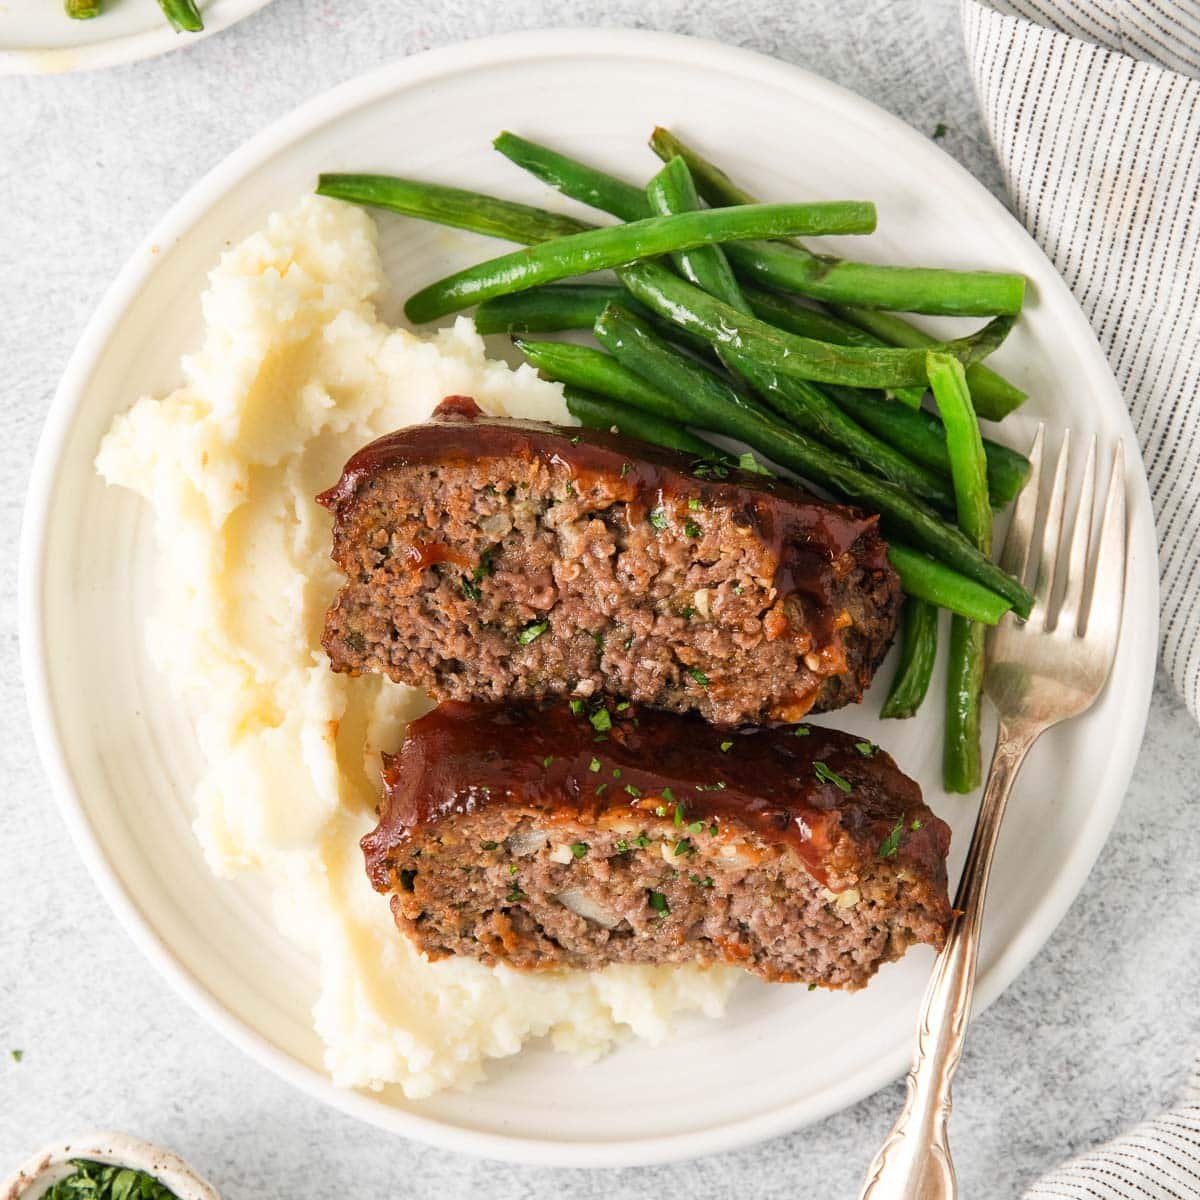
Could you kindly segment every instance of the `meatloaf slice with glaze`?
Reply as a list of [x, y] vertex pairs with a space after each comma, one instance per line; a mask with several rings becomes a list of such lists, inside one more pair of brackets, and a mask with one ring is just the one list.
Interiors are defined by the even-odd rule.
[[894, 632], [901, 593], [873, 516], [822, 501], [790, 485], [603, 432], [483, 416], [469, 398], [444, 400], [431, 423], [405, 428], [372, 443], [350, 459], [338, 484], [319, 498], [334, 513], [333, 556], [347, 579], [327, 617], [323, 643], [337, 672], [378, 672], [425, 689], [436, 699], [487, 700], [609, 693], [676, 712], [693, 709], [718, 724], [791, 720], [860, 699]]
[[767, 979], [855, 989], [915, 941], [942, 947], [951, 915], [944, 865], [951, 831], [923, 803], [919, 787], [882, 750], [852, 735], [809, 725], [720, 731], [689, 714], [554, 702], [540, 705], [443, 704], [411, 725], [399, 755], [384, 760], [385, 797], [378, 827], [362, 841], [370, 882], [390, 899], [398, 927], [432, 958], [458, 954], [520, 968], [599, 968], [611, 963], [737, 965]]

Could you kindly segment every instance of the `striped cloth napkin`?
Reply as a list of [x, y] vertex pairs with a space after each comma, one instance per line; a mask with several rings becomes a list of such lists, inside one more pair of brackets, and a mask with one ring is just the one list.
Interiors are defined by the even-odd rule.
[[1200, 0], [961, 0], [964, 31], [975, 85], [1016, 213], [1067, 281], [1091, 322], [1126, 398], [1147, 467], [1160, 547], [1162, 661], [1195, 717], [1200, 718]]
[[[1017, 214], [1069, 284], [1091, 322], [1126, 398], [1146, 463], [1160, 544], [1162, 660], [1193, 715], [1200, 719], [1200, 0], [960, 0], [967, 48], [977, 92]], [[1200, 1200], [1200, 1060], [1177, 1107], [1046, 1175], [1027, 1194], [1027, 1200]]]

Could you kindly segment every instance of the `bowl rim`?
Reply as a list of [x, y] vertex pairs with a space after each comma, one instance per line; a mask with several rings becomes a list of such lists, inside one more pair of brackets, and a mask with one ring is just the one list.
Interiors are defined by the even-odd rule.
[[[365, 1092], [337, 1087], [328, 1076], [295, 1060], [222, 1006], [158, 936], [105, 857], [76, 792], [57, 734], [40, 616], [46, 527], [57, 462], [82, 398], [88, 373], [138, 290], [156, 267], [155, 247], [173, 243], [244, 176], [312, 129], [395, 90], [481, 67], [548, 55], [683, 58], [794, 86], [798, 77], [830, 91], [843, 103], [889, 129], [896, 139], [926, 152], [928, 139], [877, 104], [815, 73], [757, 52], [680, 34], [600, 28], [518, 32], [473, 39], [389, 62], [307, 100], [248, 140], [191, 187], [165, 214], [132, 254], [100, 302], [70, 358], [48, 412], [31, 472], [20, 543], [18, 607], [22, 666], [36, 745], [69, 833], [97, 886], [133, 941], [188, 1004], [243, 1052], [307, 1095], [370, 1124], [455, 1152], [533, 1165], [626, 1167], [677, 1161], [740, 1148], [826, 1118], [898, 1078], [908, 1066], [909, 1047], [903, 1046], [856, 1071], [814, 1100], [794, 1101], [764, 1113], [689, 1131], [608, 1142], [493, 1133], [385, 1105]], [[1101, 818], [1089, 822], [1036, 911], [979, 979], [973, 1014], [978, 1015], [1010, 985], [1048, 939], [1081, 888], [1121, 808], [1119, 799]], [[1125, 760], [1111, 765], [1128, 785], [1148, 715], [1157, 653], [1158, 579], [1152, 571], [1152, 618], [1122, 629], [1148, 664], [1127, 696], [1125, 731], [1135, 733]], [[1017, 219], [962, 166], [942, 152], [947, 169], [974, 188], [997, 220], [1014, 228], [1058, 275]], [[1142, 512], [1150, 513], [1147, 480], [1138, 454], [1130, 486], [1142, 490]], [[1073, 299], [1073, 321], [1095, 344], [1095, 335]], [[1147, 552], [1154, 556], [1157, 535], [1150, 520]], [[1126, 413], [1125, 436], [1134, 436]]]
[[170, 1189], [181, 1200], [220, 1200], [219, 1193], [190, 1167], [184, 1159], [169, 1149], [119, 1131], [96, 1131], [46, 1145], [33, 1154], [14, 1172], [0, 1183], [0, 1200], [37, 1200], [50, 1185], [71, 1173], [69, 1163], [82, 1159], [131, 1168], [152, 1176]]

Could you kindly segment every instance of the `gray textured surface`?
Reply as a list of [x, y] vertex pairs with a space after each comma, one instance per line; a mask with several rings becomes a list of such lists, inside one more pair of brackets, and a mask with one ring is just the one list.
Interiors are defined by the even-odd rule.
[[[387, 59], [467, 37], [551, 25], [620, 25], [675, 30], [747, 46], [814, 69], [874, 99], [923, 131], [946, 123], [945, 147], [997, 192], [1000, 180], [971, 97], [953, 2], [714, 0], [449, 2], [429, 11], [390, 0], [278, 0], [258, 16], [190, 51], [100, 75], [0, 81], [0, 376], [7, 430], [0, 442], [0, 551], [13, 563], [27, 466], [59, 373], [94, 303], [150, 224], [199, 176], [252, 134], [302, 100]], [[898, 1084], [816, 1127], [750, 1150], [666, 1168], [613, 1173], [534, 1170], [460, 1158], [378, 1133], [302, 1098], [229, 1047], [165, 987], [116, 925], [69, 846], [31, 748], [18, 676], [14, 584], [10, 571], [0, 594], [3, 809], [0, 843], [0, 1167], [6, 1169], [40, 1141], [93, 1126], [116, 1126], [170, 1144], [212, 1177], [227, 1197], [363, 1195], [533, 1197], [848, 1197], [900, 1102]], [[1200, 742], [1180, 702], [1159, 687], [1139, 768], [1119, 823], [1087, 886], [1045, 951], [973, 1030], [959, 1079], [953, 1135], [964, 1195], [983, 1200], [1011, 1196], [1040, 1170], [1170, 1102], [1200, 1041], [1200, 898], [1195, 887], [1200, 851]]]

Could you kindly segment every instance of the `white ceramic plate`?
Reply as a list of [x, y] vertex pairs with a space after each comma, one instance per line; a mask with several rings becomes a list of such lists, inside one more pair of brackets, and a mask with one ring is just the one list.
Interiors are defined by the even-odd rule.
[[107, 67], [150, 57], [188, 45], [217, 32], [265, 6], [270, 0], [197, 0], [206, 27], [202, 33], [177, 33], [168, 23], [155, 0], [108, 0], [101, 17], [80, 21], [67, 18], [61, 0], [0, 0], [0, 75], [58, 73]]
[[[103, 890], [139, 945], [186, 997], [236, 1043], [311, 1094], [385, 1128], [458, 1150], [549, 1165], [632, 1164], [709, 1153], [789, 1130], [842, 1108], [899, 1075], [908, 1059], [916, 1007], [932, 958], [924, 947], [884, 970], [867, 991], [846, 997], [744, 982], [723, 1021], [690, 1020], [662, 1047], [630, 1044], [589, 1069], [540, 1048], [492, 1065], [487, 1085], [414, 1103], [395, 1093], [340, 1092], [325, 1078], [310, 1021], [312, 967], [274, 932], [261, 885], [210, 877], [188, 827], [198, 752], [188, 715], [146, 662], [142, 632], [154, 564], [150, 513], [128, 492], [103, 487], [91, 462], [109, 420], [141, 393], [166, 391], [177, 382], [179, 354], [194, 347], [204, 275], [223, 248], [311, 187], [319, 170], [392, 171], [554, 205], [560, 202], [489, 149], [490, 137], [505, 127], [558, 144], [636, 180], [656, 165], [643, 143], [655, 121], [676, 127], [764, 198], [874, 198], [881, 231], [854, 251], [886, 261], [1016, 268], [1031, 279], [1029, 309], [996, 363], [1032, 394], [1026, 411], [1004, 423], [1003, 436], [1024, 447], [1040, 417], [1050, 419], [1052, 449], [1064, 424], [1138, 454], [1123, 404], [1097, 344], [1065, 286], [1023, 230], [983, 188], [930, 142], [876, 107], [820, 78], [756, 55], [696, 40], [647, 33], [571, 31], [488, 39], [412, 58], [340, 87], [279, 123], [223, 163], [170, 213], [123, 271], [91, 323], [62, 379], [34, 469], [23, 548], [23, 647], [32, 715], [45, 763], [73, 834]], [[1048, 735], [1027, 763], [996, 861], [979, 984], [979, 1008], [994, 1000], [1045, 941], [1080, 888], [1111, 826], [1131, 772], [1148, 708], [1156, 641], [1155, 544], [1146, 482], [1135, 465], [1129, 487], [1132, 553], [1124, 639], [1109, 689], [1087, 716]], [[938, 700], [918, 720], [878, 724], [879, 687], [864, 707], [835, 714], [831, 721], [880, 741], [925, 785], [930, 803], [955, 829], [952, 871], [958, 874], [976, 801], [940, 792]], [[495, 242], [385, 216], [382, 240], [397, 302], [418, 285], [497, 250]]]

